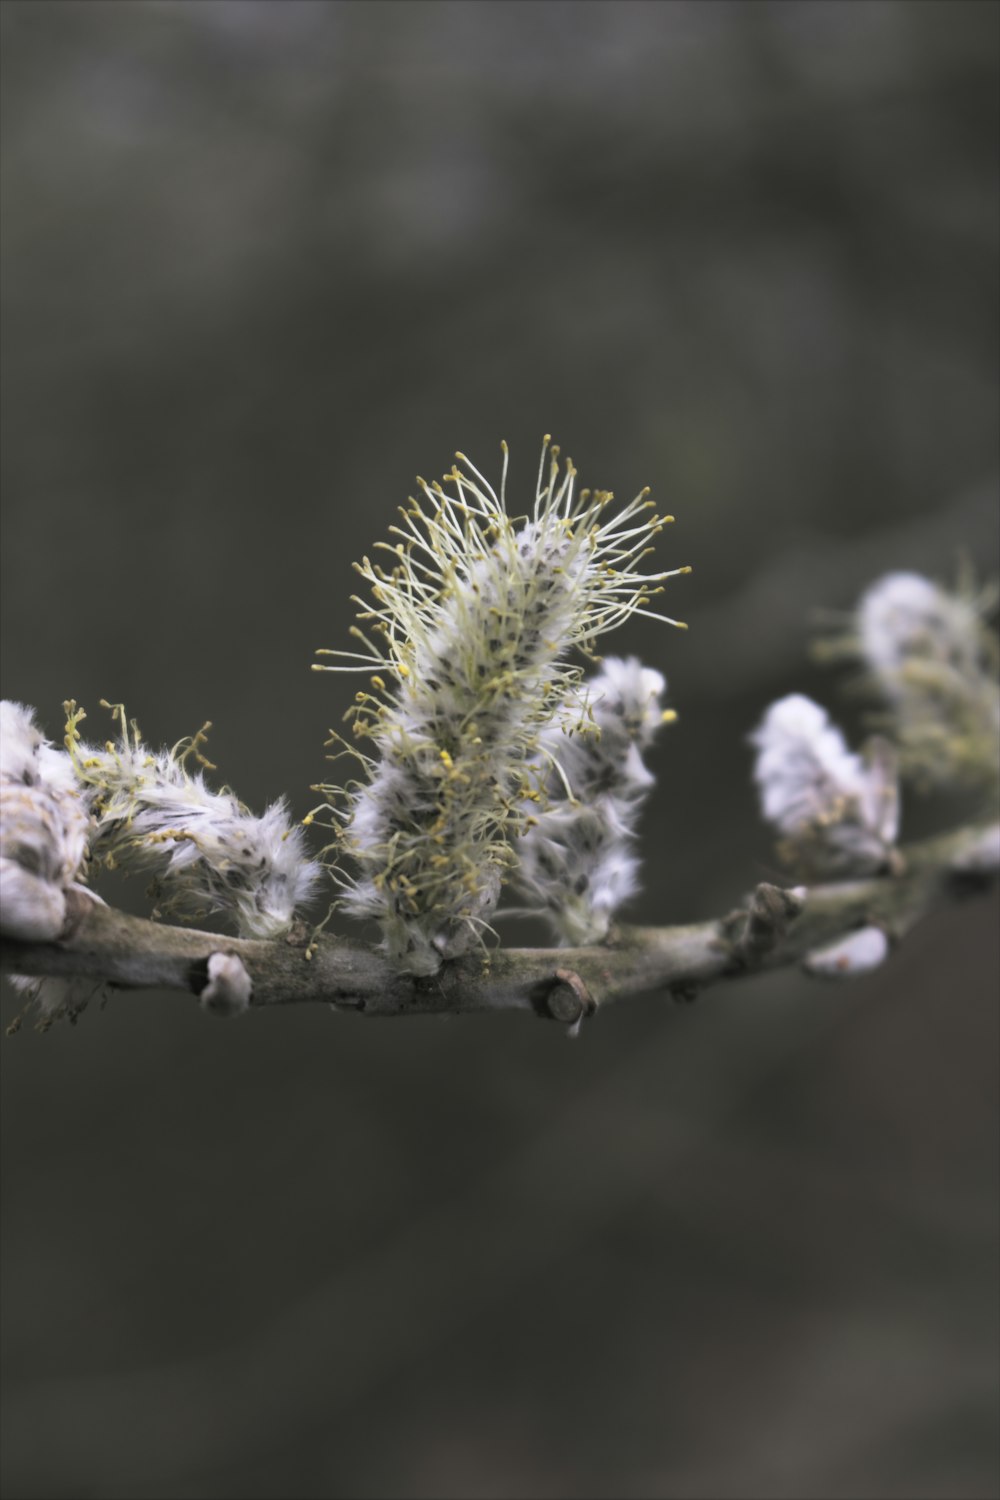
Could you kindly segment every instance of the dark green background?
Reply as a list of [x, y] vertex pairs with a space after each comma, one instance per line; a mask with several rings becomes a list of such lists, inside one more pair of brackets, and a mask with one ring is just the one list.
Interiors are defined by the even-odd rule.
[[[385, 532], [418, 472], [434, 478], [460, 446], [490, 475], [510, 441], [512, 500], [530, 495], [542, 432], [556, 434], [589, 483], [629, 496], [645, 483], [678, 518], [659, 555], [696, 566], [667, 596], [687, 636], [639, 623], [617, 642], [666, 671], [680, 719], [658, 748], [638, 919], [678, 921], [725, 910], [774, 865], [751, 795], [746, 735], [771, 697], [801, 688], [836, 706], [843, 679], [808, 662], [808, 624], [816, 609], [847, 609], [869, 578], [905, 565], [950, 578], [963, 550], [985, 575], [997, 567], [997, 7], [992, 3], [299, 3], [3, 2], [3, 692], [34, 704], [57, 735], [63, 698], [124, 700], [151, 740], [170, 743], [211, 717], [219, 771], [256, 807], [285, 790], [303, 814], [354, 682], [310, 674], [313, 648], [347, 644], [353, 560]], [[997, 1492], [997, 963], [994, 910], [986, 901], [929, 921], [882, 973], [839, 991], [781, 975], [675, 1007], [659, 996], [603, 1013], [578, 1042], [522, 1018], [376, 1023], [305, 1007], [220, 1026], [177, 995], [120, 996], [78, 1026], [4, 1042], [3, 1480], [9, 1498], [400, 1496], [985, 1497]], [[908, 806], [910, 832], [934, 820]]]

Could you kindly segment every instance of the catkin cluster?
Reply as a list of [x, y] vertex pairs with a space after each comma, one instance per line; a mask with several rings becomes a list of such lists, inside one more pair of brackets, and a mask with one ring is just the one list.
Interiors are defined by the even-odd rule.
[[414, 973], [429, 973], [480, 941], [516, 857], [512, 846], [525, 817], [525, 798], [536, 792], [541, 736], [580, 677], [567, 658], [575, 645], [585, 647], [633, 613], [643, 613], [669, 572], [643, 572], [640, 562], [667, 518], [658, 518], [644, 492], [614, 514], [610, 492], [576, 491], [576, 470], [545, 442], [532, 513], [519, 521], [508, 516], [505, 500], [506, 462], [499, 496], [463, 456], [442, 485], [420, 483], [425, 503], [409, 502], [387, 569], [364, 560], [359, 570], [371, 586], [372, 604], [359, 616], [364, 653], [329, 653], [372, 675], [372, 689], [360, 692], [354, 711], [354, 732], [375, 746], [363, 780], [330, 792], [343, 823], [340, 845], [358, 868], [342, 903], [350, 912], [379, 920], [390, 953]]
[[1000, 778], [1000, 685], [997, 678], [998, 642], [984, 621], [992, 597], [961, 587], [953, 593], [915, 573], [890, 573], [872, 583], [853, 612], [851, 634], [831, 643], [832, 653], [861, 660], [868, 680], [888, 706], [878, 722], [889, 738], [874, 736], [858, 755], [849, 750], [843, 736], [821, 707], [802, 695], [793, 694], [773, 704], [751, 738], [757, 752], [754, 772], [764, 817], [783, 835], [784, 851], [805, 872], [867, 873], [893, 867], [900, 819], [899, 779], [909, 777], [920, 787], [970, 784], [984, 787], [995, 806]]
[[[151, 751], [119, 705], [115, 710], [121, 735], [101, 746], [83, 743], [78, 726], [85, 715], [69, 702], [65, 751], [48, 744], [35, 724], [33, 710], [5, 700], [0, 707], [0, 921], [5, 936], [22, 941], [52, 941], [64, 930], [70, 888], [99, 901], [82, 881], [104, 868], [150, 877], [160, 911], [187, 919], [222, 914], [241, 936], [272, 938], [289, 927], [297, 909], [311, 895], [321, 868], [306, 857], [302, 828], [291, 825], [283, 802], [274, 803], [260, 818], [253, 815], [229, 791], [213, 792], [190, 761], [209, 767], [200, 751], [202, 734], [167, 751]], [[14, 989], [38, 1006], [44, 1024], [57, 1015], [76, 1016], [102, 987], [97, 981], [11, 976]]]
[[292, 824], [281, 800], [256, 817], [228, 790], [212, 791], [192, 762], [210, 765], [201, 754], [202, 734], [166, 750], [150, 750], [120, 707], [114, 709], [121, 735], [101, 745], [84, 743], [78, 727], [85, 715], [69, 702], [65, 751], [48, 744], [36, 726], [33, 710], [5, 700], [0, 705], [0, 864], [5, 932], [26, 941], [56, 938], [65, 918], [65, 891], [101, 867], [151, 877], [163, 911], [189, 919], [222, 913], [241, 936], [272, 937], [286, 929], [317, 883], [320, 866], [306, 857], [302, 828]]

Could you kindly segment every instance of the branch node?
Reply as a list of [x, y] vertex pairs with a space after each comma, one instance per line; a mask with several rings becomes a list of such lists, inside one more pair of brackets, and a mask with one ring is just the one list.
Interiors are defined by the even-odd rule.
[[763, 881], [755, 888], [743, 930], [735, 945], [734, 956], [746, 966], [759, 962], [779, 947], [784, 940], [790, 925], [802, 912], [805, 902], [798, 890], [785, 889]]
[[574, 970], [559, 968], [546, 982], [535, 1000], [538, 1013], [566, 1025], [570, 1036], [576, 1036], [584, 1019], [596, 1014], [597, 1004], [582, 978]]
[[307, 949], [314, 946], [309, 942], [313, 929], [300, 918], [296, 917], [284, 937], [285, 943], [291, 947], [298, 947]]

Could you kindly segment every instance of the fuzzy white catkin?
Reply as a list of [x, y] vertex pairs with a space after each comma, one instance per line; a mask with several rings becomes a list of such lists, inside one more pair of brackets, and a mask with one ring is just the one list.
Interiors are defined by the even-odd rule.
[[639, 888], [639, 862], [635, 854], [637, 818], [654, 780], [640, 754], [651, 745], [665, 718], [661, 703], [666, 684], [661, 674], [633, 659], [606, 658], [599, 673], [569, 693], [555, 721], [541, 733], [538, 760], [541, 800], [517, 843], [518, 866], [512, 882], [526, 910], [543, 912], [561, 943], [571, 945], [601, 942], [607, 935], [613, 915]]
[[982, 620], [973, 600], [948, 592], [924, 576], [909, 571], [886, 574], [870, 586], [857, 605], [857, 622], [862, 651], [871, 670], [878, 675], [886, 691], [893, 697], [906, 691], [905, 671], [909, 663], [918, 660], [943, 663], [965, 677], [979, 672], [982, 664]]
[[562, 641], [573, 628], [574, 597], [585, 562], [561, 534], [536, 536], [532, 530], [516, 548], [509, 537], [497, 540], [495, 554], [474, 559], [422, 641], [392, 703], [380, 715], [377, 737], [381, 758], [369, 784], [355, 794], [347, 845], [366, 876], [345, 902], [349, 911], [380, 918], [391, 950], [416, 971], [434, 971], [442, 960], [469, 947], [496, 904], [505, 854], [499, 827], [516, 768], [523, 763], [525, 742], [550, 691], [550, 675]]
[[277, 801], [256, 817], [229, 790], [212, 791], [201, 773], [188, 770], [189, 741], [168, 750], [152, 751], [141, 741], [134, 726], [123, 728], [120, 740], [101, 747], [78, 743], [73, 748], [74, 763], [94, 819], [92, 855], [110, 867], [155, 876], [163, 912], [196, 919], [212, 912], [227, 915], [240, 935], [269, 939], [289, 928], [298, 907], [310, 898], [319, 875], [319, 866], [306, 857], [302, 828], [291, 823], [284, 801]]
[[88, 817], [67, 755], [48, 744], [37, 726], [32, 709], [6, 699], [0, 705], [0, 927], [6, 936], [29, 941], [47, 941], [57, 936], [65, 918], [65, 891], [77, 881], [87, 853]]
[[950, 592], [920, 574], [900, 572], [882, 576], [863, 594], [856, 611], [857, 646], [875, 682], [890, 706], [894, 733], [901, 744], [903, 768], [928, 785], [961, 780], [995, 783], [1000, 769], [1000, 683], [997, 672], [997, 643], [983, 620], [990, 599], [967, 590]]
[[757, 750], [754, 772], [764, 818], [783, 834], [797, 855], [821, 871], [871, 872], [885, 866], [898, 833], [898, 792], [894, 760], [884, 742], [875, 742], [869, 761], [852, 752], [821, 706], [802, 694], [792, 694], [772, 704], [751, 739]]
[[[499, 497], [466, 459], [446, 477], [456, 493], [421, 483], [427, 507], [410, 502], [388, 572], [365, 560], [359, 571], [372, 584], [373, 608], [360, 616], [382, 638], [377, 645], [357, 630], [367, 649], [348, 670], [376, 669], [374, 693], [360, 692], [354, 730], [373, 740], [377, 758], [367, 763], [367, 782], [349, 787], [343, 844], [360, 870], [344, 901], [349, 911], [378, 919], [390, 954], [412, 972], [429, 973], [480, 941], [511, 863], [510, 841], [520, 825], [527, 771], [541, 732], [578, 676], [564, 661], [573, 645], [589, 642], [635, 612], [648, 613], [647, 600], [667, 573], [645, 574], [636, 566], [664, 521], [649, 512], [646, 491], [608, 520], [609, 493], [576, 491], [572, 464], [560, 474], [557, 452], [545, 442], [533, 513], [520, 525], [507, 516], [503, 483]], [[388, 688], [380, 672], [394, 673], [398, 686]]]

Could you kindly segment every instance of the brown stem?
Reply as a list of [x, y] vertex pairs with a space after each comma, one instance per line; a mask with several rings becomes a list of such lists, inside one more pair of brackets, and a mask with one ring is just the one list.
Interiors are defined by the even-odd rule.
[[662, 988], [686, 999], [708, 984], [798, 962], [811, 950], [865, 924], [880, 925], [897, 940], [930, 909], [995, 880], [996, 870], [963, 869], [968, 853], [982, 843], [984, 828], [971, 826], [904, 849], [900, 870], [884, 876], [786, 891], [772, 885], [759, 885], [742, 910], [720, 919], [679, 927], [621, 927], [607, 946], [556, 950], [501, 948], [450, 961], [431, 979], [399, 973], [378, 949], [354, 939], [325, 936], [310, 944], [306, 932], [271, 941], [240, 939], [160, 924], [128, 915], [69, 892], [67, 925], [60, 939], [51, 943], [3, 942], [3, 970], [21, 975], [89, 976], [122, 988], [167, 988], [200, 996], [209, 984], [208, 961], [214, 953], [236, 954], [252, 981], [251, 1007], [319, 1001], [371, 1015], [390, 1016], [501, 1010], [530, 1010], [574, 1027], [601, 1004]]

